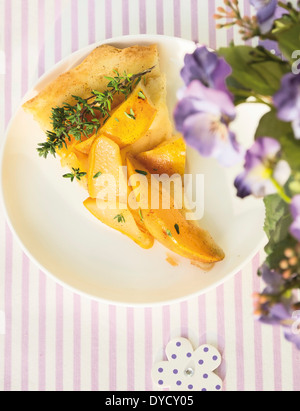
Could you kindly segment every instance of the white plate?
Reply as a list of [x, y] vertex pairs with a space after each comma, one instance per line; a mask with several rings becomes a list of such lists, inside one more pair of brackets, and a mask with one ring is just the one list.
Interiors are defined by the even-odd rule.
[[[262, 202], [251, 199], [242, 201], [236, 197], [233, 182], [240, 169], [225, 170], [213, 160], [204, 160], [193, 150], [188, 150], [188, 172], [205, 174], [205, 216], [201, 226], [208, 229], [226, 253], [225, 261], [216, 265], [211, 272], [205, 273], [184, 260], [176, 269], [166, 262], [166, 249], [157, 243], [152, 250], [143, 250], [126, 237], [103, 225], [86, 211], [81, 202], [88, 196], [81, 188], [62, 178], [63, 173], [58, 160], [39, 158], [36, 149], [37, 143], [44, 140], [43, 134], [32, 118], [19, 108], [7, 131], [2, 160], [2, 194], [9, 224], [26, 252], [39, 267], [59, 282], [78, 292], [99, 300], [119, 304], [146, 306], [180, 301], [207, 291], [237, 273], [255, 254], [262, 246], [265, 239], [263, 231], [264, 209]], [[179, 39], [160, 36], [130, 36], [111, 40], [106, 43], [122, 47], [138, 44], [143, 45], [158, 43], [160, 52], [162, 71], [167, 74], [169, 108], [172, 112], [176, 99], [176, 91], [182, 84], [179, 74], [185, 53], [194, 51], [194, 43]], [[240, 141], [250, 145], [262, 108], [248, 106], [241, 107], [239, 120], [235, 125]], [[33, 91], [27, 95], [27, 100], [63, 72], [78, 65], [98, 44], [75, 53], [57, 65], [40, 80]]]

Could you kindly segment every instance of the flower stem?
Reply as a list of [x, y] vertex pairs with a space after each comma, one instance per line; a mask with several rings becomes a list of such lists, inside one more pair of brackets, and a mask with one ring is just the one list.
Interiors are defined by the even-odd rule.
[[[256, 97], [255, 95], [256, 101], [252, 103], [266, 104], [265, 105], [272, 109], [274, 109], [274, 106], [270, 103], [266, 101], [262, 98], [256, 95]], [[249, 101], [250, 103], [252, 102], [250, 101]]]
[[285, 4], [284, 2], [280, 1], [279, 0], [278, 6], [286, 10], [287, 10], [291, 17], [294, 21], [294, 22], [298, 23], [299, 21], [299, 15], [298, 10], [297, 10], [293, 7], [291, 3]]
[[279, 195], [287, 204], [291, 204], [292, 200], [285, 192], [284, 189], [278, 182], [274, 177], [271, 177], [270, 179], [276, 188]]

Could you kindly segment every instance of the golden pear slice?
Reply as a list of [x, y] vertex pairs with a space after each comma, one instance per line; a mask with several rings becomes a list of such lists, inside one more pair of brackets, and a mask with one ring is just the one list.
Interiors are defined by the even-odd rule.
[[167, 174], [170, 176], [177, 174], [184, 175], [186, 162], [186, 145], [182, 136], [180, 136], [164, 142], [157, 147], [152, 150], [142, 153], [137, 156], [137, 159], [142, 162], [145, 167], [153, 174]]
[[134, 143], [146, 134], [152, 124], [157, 112], [155, 108], [150, 102], [144, 89], [139, 85], [128, 98], [125, 102], [120, 105], [112, 114], [110, 118], [101, 129], [101, 133], [107, 136], [117, 143], [121, 149]]
[[81, 142], [80, 143], [76, 145], [76, 150], [82, 153], [82, 154], [89, 155], [91, 148], [94, 142], [98, 135], [95, 132], [95, 134], [86, 140]]
[[[154, 243], [154, 239], [142, 224], [136, 223], [134, 216], [127, 207], [127, 178], [122, 167], [122, 163], [119, 146], [114, 142], [105, 136], [101, 136], [96, 138], [91, 149], [89, 157], [88, 187], [91, 198], [85, 201], [84, 205], [93, 215], [105, 224], [121, 232], [129, 237], [143, 248], [148, 249], [152, 247]], [[107, 193], [108, 198], [100, 198], [103, 190]], [[106, 184], [105, 181], [107, 177], [112, 179], [112, 183]]]
[[[72, 173], [73, 169], [79, 169], [81, 173], [82, 172], [87, 173], [88, 171], [89, 164], [88, 160], [88, 156], [81, 153], [70, 152], [67, 156], [62, 158], [61, 161], [61, 166], [64, 167], [68, 167]], [[87, 176], [83, 176], [79, 182], [86, 190], [88, 185], [87, 182]]]
[[[103, 175], [111, 176], [112, 180], [111, 189], [111, 194], [118, 198], [121, 193], [127, 192], [127, 181], [122, 169], [122, 161], [119, 146], [109, 138], [99, 135], [95, 140], [90, 151], [89, 157], [88, 188], [89, 194], [91, 198], [97, 198], [98, 194], [104, 188], [103, 184], [99, 184], [99, 178]], [[128, 197], [124, 194], [126, 198]]]
[[[170, 209], [151, 209], [150, 204], [147, 208], [141, 209], [141, 213], [145, 226], [151, 235], [167, 248], [172, 251], [195, 262], [206, 263], [215, 263], [223, 260], [225, 257], [223, 250], [217, 245], [209, 233], [196, 225], [186, 220], [182, 211], [175, 208], [174, 199], [170, 198]], [[132, 158], [128, 157], [127, 161], [128, 173], [130, 177], [139, 173], [143, 173], [147, 178], [147, 184], [139, 184], [139, 186], [133, 186], [133, 192], [137, 193], [136, 198], [137, 202], [140, 198], [151, 198], [151, 175], [147, 169], [138, 161]], [[159, 194], [162, 197], [162, 188]]]
[[137, 244], [141, 247], [145, 249], [149, 249], [153, 247], [154, 241], [153, 237], [149, 233], [141, 231], [135, 221], [131, 213], [128, 209], [124, 210], [118, 209], [105, 209], [105, 204], [99, 200], [89, 198], [84, 202], [84, 206], [99, 220], [103, 223], [127, 236], [133, 240]]

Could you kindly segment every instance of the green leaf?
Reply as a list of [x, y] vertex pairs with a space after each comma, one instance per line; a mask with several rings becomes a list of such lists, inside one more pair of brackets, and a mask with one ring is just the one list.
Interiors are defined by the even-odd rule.
[[136, 120], [135, 116], [126, 112], [124, 112], [125, 116], [129, 118], [129, 119]]
[[94, 179], [96, 179], [102, 175], [102, 172], [99, 172], [95, 174], [93, 178]]
[[174, 237], [173, 236], [170, 230], [166, 230], [166, 234], [170, 237]]
[[146, 176], [149, 174], [145, 171], [141, 170], [135, 170], [135, 172], [142, 175]]
[[146, 99], [146, 98], [142, 91], [141, 90], [138, 94], [138, 97], [144, 100]]
[[[106, 91], [100, 92], [96, 90], [92, 90], [91, 95], [85, 99], [81, 97], [73, 95], [74, 105], [67, 103], [63, 103], [62, 107], [51, 108], [51, 120], [53, 131], [47, 131], [48, 140], [37, 148], [40, 156], [46, 158], [50, 154], [55, 155], [56, 149], [61, 150], [64, 145], [67, 149], [67, 141], [71, 142], [71, 136], [80, 142], [83, 136], [87, 136], [100, 128], [100, 122], [97, 114], [100, 114], [103, 119], [103, 125], [110, 117], [110, 113], [115, 94], [124, 94], [126, 98], [128, 97], [141, 78], [152, 71], [154, 66], [142, 72], [134, 75], [125, 73], [124, 76], [120, 76], [117, 70], [115, 69], [116, 77], [106, 77], [110, 82]], [[125, 113], [129, 118], [135, 120], [135, 116], [132, 109], [131, 114]], [[73, 177], [79, 179], [84, 175], [79, 174]], [[93, 117], [90, 119], [88, 115], [89, 114]]]
[[141, 209], [139, 209], [139, 215], [142, 222], [144, 221], [143, 214]]
[[122, 215], [124, 214], [119, 214], [113, 218], [116, 220], [118, 220], [118, 223], [120, 223], [124, 224], [126, 221], [124, 216]]
[[85, 172], [80, 172], [76, 174], [76, 179], [80, 181], [81, 179], [82, 178], [86, 176], [88, 174]]
[[290, 234], [289, 231], [293, 220], [290, 212], [289, 205], [282, 200], [277, 194], [268, 196], [264, 199], [266, 210], [266, 216], [264, 229], [269, 239], [269, 242], [265, 249], [268, 257], [266, 262], [271, 269], [278, 269], [280, 261], [284, 258], [284, 251], [290, 247], [294, 248], [296, 241]]
[[269, 239], [273, 236], [273, 241], [279, 242], [286, 236], [286, 232], [283, 233], [277, 228], [279, 220], [284, 219], [284, 221], [288, 215], [290, 218], [289, 206], [283, 201], [279, 195], [275, 194], [268, 196], [264, 199], [266, 210], [266, 216], [264, 229]]
[[230, 89], [233, 88], [236, 90], [248, 91], [250, 95], [272, 96], [280, 89], [281, 79], [284, 74], [288, 73], [290, 69], [289, 65], [262, 48], [255, 48], [247, 46], [233, 46], [219, 49], [218, 54], [224, 57], [227, 62], [231, 66], [233, 71], [231, 76], [228, 79], [228, 85]]
[[294, 61], [292, 57], [293, 52], [300, 49], [300, 24], [299, 23], [293, 25], [286, 30], [275, 34], [277, 38], [277, 39], [280, 49], [285, 57], [291, 62], [293, 62]]
[[73, 181], [75, 177], [74, 174], [69, 173], [64, 175], [63, 174], [63, 178], [67, 178], [66, 179], [68, 178], [72, 180], [70, 181]]
[[299, 159], [300, 147], [300, 141], [296, 140], [290, 123], [283, 122], [277, 118], [276, 110], [271, 110], [270, 112], [263, 116], [259, 124], [258, 128], [256, 132], [256, 138], [263, 137], [272, 137], [278, 140], [282, 147], [282, 157], [287, 161], [294, 172], [300, 171], [300, 163]]

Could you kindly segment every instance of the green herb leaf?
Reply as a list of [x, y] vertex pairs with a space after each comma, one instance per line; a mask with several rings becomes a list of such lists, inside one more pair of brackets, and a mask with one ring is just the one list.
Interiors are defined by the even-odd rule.
[[70, 173], [63, 175], [63, 178], [69, 178], [71, 181], [72, 183], [75, 179], [75, 178], [80, 181], [81, 179], [82, 178], [86, 176], [88, 174], [85, 172], [81, 172], [79, 168], [75, 169], [76, 168], [72, 168], [73, 172], [74, 173]]
[[135, 172], [142, 175], [146, 176], [149, 174], [145, 171], [139, 170], [135, 170]]
[[116, 220], [117, 218], [118, 222], [119, 223], [125, 223], [126, 221], [124, 216], [122, 215], [124, 214], [118, 214], [114, 219]]
[[139, 209], [139, 215], [142, 222], [144, 221], [143, 214], [142, 215], [142, 211], [143, 210]]
[[173, 236], [170, 230], [166, 230], [166, 234], [170, 237], [174, 237]]
[[88, 174], [85, 172], [81, 172], [83, 173], [78, 173], [76, 176], [77, 180], [79, 180], [80, 182], [81, 178], [82, 178], [86, 176]]
[[67, 178], [66, 179], [68, 178], [72, 180], [70, 181], [73, 182], [75, 177], [74, 174], [69, 173], [64, 175], [63, 174], [63, 178]]
[[93, 178], [94, 179], [96, 179], [102, 175], [102, 172], [99, 172], [95, 174]]
[[141, 90], [138, 94], [138, 97], [144, 100], [146, 100], [146, 98], [142, 91]]
[[129, 117], [127, 118], [134, 120], [136, 120], [136, 119], [135, 115], [130, 113], [130, 114], [126, 112], [123, 113], [127, 116], [125, 117]]
[[[49, 154], [55, 156], [57, 151], [67, 147], [67, 143], [73, 137], [80, 142], [83, 136], [89, 137], [93, 134], [98, 132], [101, 124], [105, 124], [110, 117], [114, 96], [122, 94], [127, 98], [141, 80], [143, 76], [151, 72], [155, 68], [153, 67], [137, 74], [129, 74], [125, 73], [121, 75], [115, 70], [116, 77], [107, 77], [108, 82], [107, 89], [103, 93], [93, 89], [90, 97], [84, 99], [77, 96], [72, 96], [75, 101], [74, 105], [65, 103], [60, 107], [53, 108], [51, 114], [52, 130], [46, 132], [47, 137], [47, 141], [39, 144], [37, 150], [40, 156], [46, 159]], [[135, 119], [135, 115], [126, 113], [131, 119]], [[99, 119], [102, 119], [101, 123]]]
[[180, 229], [178, 224], [174, 224], [176, 225], [174, 226], [176, 231], [179, 236], [180, 234]]

